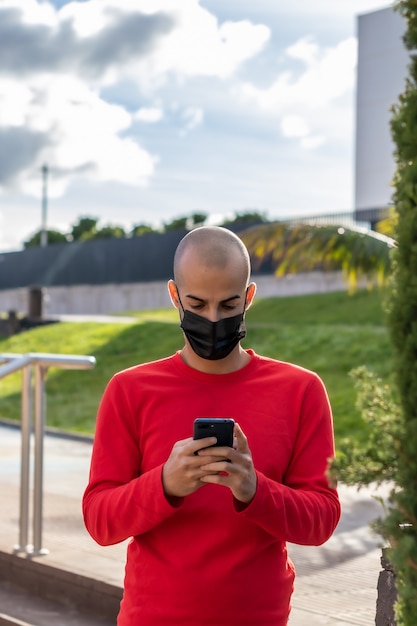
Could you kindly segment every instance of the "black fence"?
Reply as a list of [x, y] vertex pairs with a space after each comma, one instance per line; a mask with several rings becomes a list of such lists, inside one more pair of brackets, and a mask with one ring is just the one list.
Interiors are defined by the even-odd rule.
[[0, 290], [37, 285], [45, 286], [114, 284], [166, 280], [172, 277], [172, 267], [175, 250], [181, 238], [185, 235], [186, 231], [168, 231], [162, 234], [152, 233], [129, 238], [95, 239], [86, 241], [51, 245], [44, 247], [30, 248], [17, 252], [4, 253], [0, 255]]

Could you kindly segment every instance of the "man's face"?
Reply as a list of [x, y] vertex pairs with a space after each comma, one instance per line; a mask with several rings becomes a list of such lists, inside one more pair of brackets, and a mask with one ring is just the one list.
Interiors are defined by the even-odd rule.
[[242, 271], [231, 262], [223, 268], [217, 267], [208, 267], [198, 262], [196, 257], [184, 260], [184, 266], [181, 273], [181, 279], [177, 285], [180, 299], [185, 310], [189, 310], [213, 322], [242, 313], [245, 307], [246, 283], [242, 275]]

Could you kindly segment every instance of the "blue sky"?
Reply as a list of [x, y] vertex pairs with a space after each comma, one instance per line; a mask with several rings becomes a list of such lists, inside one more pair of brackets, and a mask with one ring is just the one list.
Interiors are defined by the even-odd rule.
[[285, 3], [274, 0], [87, 0], [79, 2], [28, 0], [1, 0], [0, 5], [0, 251], [19, 250], [23, 241], [41, 227], [41, 167], [45, 162], [49, 167], [48, 227], [66, 231], [82, 216], [98, 217], [101, 224], [121, 225], [127, 229], [137, 223], [149, 223], [156, 227], [176, 217], [204, 211], [215, 224], [238, 211], [259, 210], [273, 220], [288, 216], [353, 210], [353, 174], [356, 49], [356, 15], [392, 5], [382, 0], [294, 0]]

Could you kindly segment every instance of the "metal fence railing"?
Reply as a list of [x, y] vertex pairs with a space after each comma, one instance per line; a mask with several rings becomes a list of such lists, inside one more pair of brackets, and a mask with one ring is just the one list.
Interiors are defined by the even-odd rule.
[[[45, 389], [46, 375], [50, 366], [62, 369], [90, 369], [96, 364], [95, 358], [91, 356], [67, 355], [40, 353], [15, 354], [3, 353], [0, 357], [0, 379], [18, 371], [22, 370], [21, 409], [21, 447], [19, 533], [19, 542], [14, 548], [15, 553], [24, 553], [28, 556], [38, 556], [49, 553], [42, 545], [43, 503], [43, 476], [44, 440], [46, 417], [46, 393]], [[32, 431], [34, 435], [33, 494], [33, 543], [29, 543], [30, 476], [31, 456], [31, 447], [30, 442]]]
[[298, 224], [323, 225], [335, 225], [349, 227], [361, 227], [367, 229], [372, 229], [380, 221], [386, 218], [389, 214], [389, 208], [377, 208], [373, 209], [361, 210], [346, 212], [341, 212], [306, 215], [295, 215], [280, 219], [279, 221], [294, 225]]

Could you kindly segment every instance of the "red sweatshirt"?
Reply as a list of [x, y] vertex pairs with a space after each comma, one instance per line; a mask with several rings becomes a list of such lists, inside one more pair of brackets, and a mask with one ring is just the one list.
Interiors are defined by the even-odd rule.
[[[89, 533], [99, 544], [110, 545], [132, 537], [128, 550], [123, 599], [118, 620], [118, 626], [286, 626], [288, 618], [295, 570], [287, 555], [286, 542], [318, 546], [330, 537], [339, 520], [340, 507], [336, 491], [329, 487], [325, 474], [329, 459], [334, 453], [332, 418], [326, 391], [318, 375], [299, 367], [259, 356], [249, 349], [252, 359], [243, 369], [227, 374], [209, 374], [187, 367], [178, 353], [166, 359], [133, 367], [116, 374], [108, 384], [99, 408], [89, 483], [83, 498], [84, 520]], [[162, 467], [176, 441], [191, 437], [194, 418], [207, 417], [234, 417], [247, 437], [257, 475], [257, 491], [252, 501], [241, 511], [228, 487], [207, 484], [172, 507], [164, 495], [161, 476]]]

